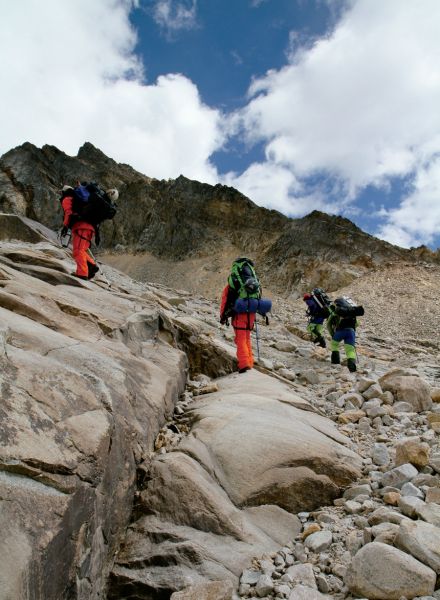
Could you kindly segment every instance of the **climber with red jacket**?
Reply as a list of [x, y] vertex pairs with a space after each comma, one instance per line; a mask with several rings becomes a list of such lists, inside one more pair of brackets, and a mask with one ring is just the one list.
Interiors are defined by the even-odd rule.
[[95, 243], [99, 245], [99, 226], [102, 221], [113, 218], [116, 212], [116, 204], [119, 194], [115, 188], [104, 192], [96, 183], [86, 184], [78, 184], [76, 188], [66, 185], [62, 189], [61, 202], [64, 212], [63, 227], [60, 233], [61, 237], [65, 236], [70, 228], [72, 232], [73, 256], [77, 266], [75, 271], [72, 275], [85, 280], [92, 279], [99, 270], [92, 256], [88, 252], [94, 235]]
[[261, 298], [261, 289], [260, 284], [256, 275], [253, 263], [250, 259], [244, 258], [238, 258], [233, 263], [230, 276], [222, 294], [220, 312], [220, 323], [228, 325], [230, 317], [235, 334], [235, 341], [237, 349], [238, 369], [239, 373], [243, 373], [253, 368], [254, 362], [251, 339], [251, 331], [254, 327], [256, 314], [250, 311], [244, 312], [237, 312], [234, 308], [238, 299], [242, 299], [246, 300], [257, 299]]
[[93, 225], [81, 219], [79, 215], [74, 212], [74, 188], [65, 184], [62, 189], [61, 200], [61, 204], [64, 212], [63, 225], [61, 232], [61, 237], [66, 236], [70, 228], [72, 232], [73, 257], [76, 263], [76, 271], [71, 275], [84, 280], [92, 279], [99, 270], [95, 262], [87, 251], [90, 247], [92, 239], [95, 234], [95, 229]]

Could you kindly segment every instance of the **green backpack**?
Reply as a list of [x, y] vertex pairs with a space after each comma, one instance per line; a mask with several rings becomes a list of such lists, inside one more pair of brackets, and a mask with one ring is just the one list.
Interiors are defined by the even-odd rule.
[[237, 293], [239, 298], [254, 298], [259, 299], [261, 296], [261, 286], [255, 271], [253, 263], [250, 259], [243, 257], [235, 260], [232, 266], [231, 273], [228, 279], [228, 283]]

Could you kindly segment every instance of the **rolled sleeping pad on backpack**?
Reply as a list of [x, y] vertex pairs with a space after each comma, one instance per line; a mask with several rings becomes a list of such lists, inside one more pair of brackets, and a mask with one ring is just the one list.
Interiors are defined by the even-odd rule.
[[257, 313], [264, 316], [271, 311], [272, 305], [272, 301], [268, 299], [260, 298], [262, 299], [248, 298], [239, 298], [235, 303], [234, 307], [234, 311], [239, 314], [248, 313], [253, 314]]

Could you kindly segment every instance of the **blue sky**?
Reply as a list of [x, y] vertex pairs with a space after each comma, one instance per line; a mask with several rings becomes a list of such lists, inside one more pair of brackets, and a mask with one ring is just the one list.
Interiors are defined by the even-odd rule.
[[367, 231], [404, 247], [426, 244], [433, 248], [440, 246], [440, 23], [439, 0], [205, 0], [20, 0], [4, 0], [0, 5], [0, 52], [9, 59], [0, 64], [1, 81], [8, 81], [0, 97], [0, 153], [29, 140], [38, 146], [53, 144], [72, 155], [88, 140], [114, 159], [128, 164], [154, 178], [173, 178], [181, 174], [204, 182], [231, 184], [259, 204], [297, 218], [315, 209], [346, 216]]

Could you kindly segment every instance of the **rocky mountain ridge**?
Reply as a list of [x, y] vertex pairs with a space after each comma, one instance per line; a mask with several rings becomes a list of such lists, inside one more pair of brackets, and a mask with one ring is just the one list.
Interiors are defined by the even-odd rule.
[[59, 188], [66, 182], [73, 183], [77, 180], [96, 180], [106, 187], [117, 187], [120, 191], [120, 207], [117, 217], [103, 227], [106, 261], [141, 280], [151, 280], [152, 272], [158, 282], [175, 287], [175, 281], [181, 279], [185, 288], [211, 296], [218, 295], [232, 260], [239, 255], [250, 255], [256, 262], [267, 286], [274, 292], [294, 297], [309, 287], [319, 285], [329, 289], [335, 289], [374, 269], [391, 262], [417, 263], [421, 261], [438, 264], [440, 255], [425, 248], [406, 250], [377, 239], [361, 230], [347, 219], [328, 215], [315, 211], [301, 219], [291, 219], [277, 212], [259, 207], [235, 189], [221, 185], [213, 186], [189, 180], [182, 176], [174, 180], [155, 180], [139, 173], [127, 165], [116, 163], [89, 143], [83, 144], [76, 157], [70, 157], [51, 145], [39, 149], [28, 142], [2, 155], [0, 162], [0, 210], [34, 219], [55, 230], [60, 226]]

